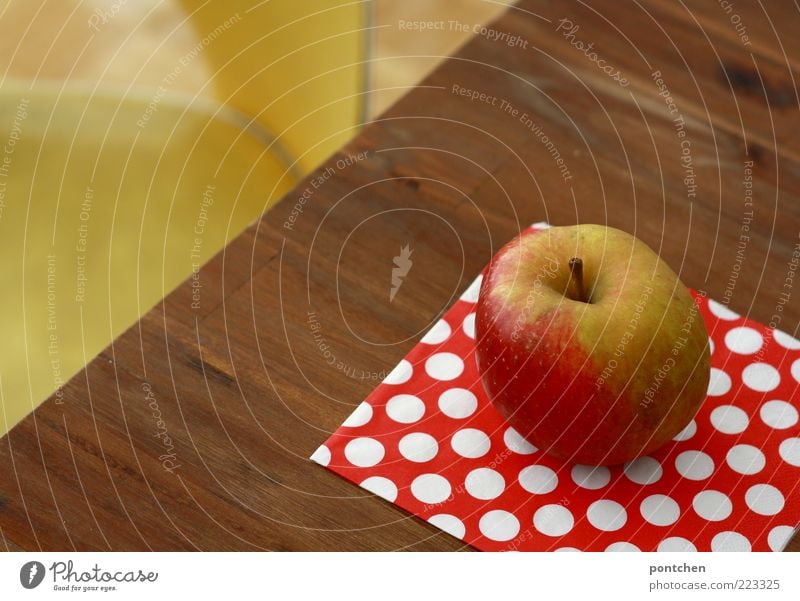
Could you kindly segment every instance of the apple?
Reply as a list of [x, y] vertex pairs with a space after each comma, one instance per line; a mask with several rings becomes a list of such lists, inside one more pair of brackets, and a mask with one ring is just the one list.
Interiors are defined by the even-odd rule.
[[648, 454], [672, 439], [691, 421], [707, 394], [710, 371], [710, 355], [706, 328], [692, 295], [666, 263], [643, 242], [618, 229], [590, 224], [525, 231], [500, 250], [492, 259], [483, 279], [476, 310], [477, 361], [483, 385], [495, 407], [518, 433], [542, 451], [567, 462], [591, 465], [615, 465]]

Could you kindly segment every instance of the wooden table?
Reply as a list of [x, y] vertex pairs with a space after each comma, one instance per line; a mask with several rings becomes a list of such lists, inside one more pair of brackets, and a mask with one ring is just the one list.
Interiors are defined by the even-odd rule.
[[[525, 1], [488, 27], [311, 176], [204, 268], [198, 282], [187, 281], [116, 341], [64, 388], [62, 401], [52, 397], [7, 436], [0, 450], [0, 546], [13, 550], [459, 549], [459, 542], [308, 461], [308, 456], [375, 386], [375, 379], [403, 356], [506, 240], [532, 221], [606, 223], [630, 231], [658, 250], [688, 284], [765, 323], [773, 318], [800, 228], [800, 144], [797, 137], [800, 16], [791, 3], [736, 3], [731, 15], [716, 2], [692, 3], [691, 14], [679, 4], [644, 1], [633, 5], [603, 0], [590, 5]], [[406, 243], [413, 247], [413, 268], [390, 304], [392, 259]], [[784, 304], [779, 327], [795, 333], [800, 321], [800, 301]], [[750, 228], [744, 251], [737, 254], [744, 225]], [[752, 178], [752, 199], [742, 183]]]

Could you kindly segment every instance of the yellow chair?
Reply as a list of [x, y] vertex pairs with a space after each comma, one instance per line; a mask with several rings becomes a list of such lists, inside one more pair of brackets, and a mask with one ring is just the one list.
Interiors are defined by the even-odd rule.
[[0, 302], [0, 436], [14, 425], [148, 310], [262, 213], [306, 173], [353, 135], [364, 116], [365, 4], [327, 0], [254, 2], [185, 0], [181, 1], [14, 0], [0, 4], [0, 56], [8, 67], [0, 85], [0, 276], [4, 284]]

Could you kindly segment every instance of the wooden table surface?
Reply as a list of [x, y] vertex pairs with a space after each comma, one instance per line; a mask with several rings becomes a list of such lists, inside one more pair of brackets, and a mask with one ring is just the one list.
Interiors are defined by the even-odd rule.
[[[396, 364], [505, 241], [532, 221], [604, 223], [627, 230], [651, 244], [680, 274], [684, 282], [765, 323], [779, 315], [781, 330], [796, 333], [800, 319], [799, 291], [777, 311], [792, 253], [800, 241], [800, 142], [797, 135], [800, 68], [800, 15], [792, 3], [736, 3], [731, 15], [716, 2], [691, 3], [691, 13], [679, 3], [597, 1], [590, 4], [525, 1], [488, 27], [253, 225], [202, 270], [198, 282], [187, 281], [103, 352], [63, 389], [63, 400], [49, 399], [9, 434], [0, 446], [0, 548], [15, 550], [277, 550], [456, 550], [460, 542], [308, 461], [308, 456], [375, 386], [378, 375]], [[413, 267], [390, 304], [392, 259], [406, 243], [413, 247]], [[319, 324], [315, 339], [309, 321]], [[745, 191], [752, 177], [752, 199]]]

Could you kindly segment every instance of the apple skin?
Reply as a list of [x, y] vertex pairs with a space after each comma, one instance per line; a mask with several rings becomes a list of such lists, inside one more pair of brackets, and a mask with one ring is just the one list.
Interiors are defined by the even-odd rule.
[[[710, 356], [706, 326], [692, 296], [669, 266], [643, 242], [618, 229], [589, 224], [525, 231], [495, 254], [484, 276], [476, 309], [477, 362], [483, 384], [493, 404], [514, 429], [537, 448], [566, 462], [590, 465], [615, 465], [655, 451], [681, 431], [693, 418], [707, 394], [710, 371]], [[573, 256], [582, 260], [584, 293], [590, 302], [582, 301], [568, 262]]]

